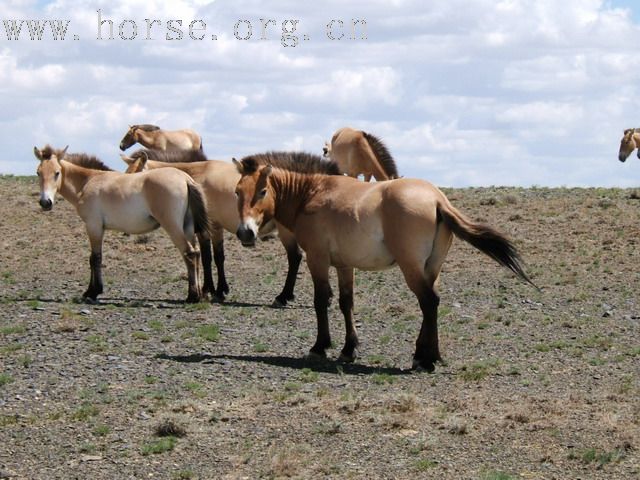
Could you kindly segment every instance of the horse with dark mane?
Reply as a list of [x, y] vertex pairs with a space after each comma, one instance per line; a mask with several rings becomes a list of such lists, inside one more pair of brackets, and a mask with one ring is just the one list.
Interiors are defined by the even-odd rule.
[[393, 179], [400, 177], [394, 160], [385, 144], [377, 137], [369, 133], [348, 127], [344, 127], [335, 132], [330, 144], [326, 143], [323, 151], [325, 157], [329, 157], [338, 164], [341, 172], [355, 178], [363, 173], [365, 181], [369, 182], [372, 176], [378, 181]]
[[[216, 160], [170, 163], [150, 159], [158, 156], [156, 152], [142, 150], [131, 157], [121, 156], [128, 165], [127, 173], [139, 172], [148, 169], [175, 167], [187, 173], [202, 187], [207, 199], [208, 209], [211, 225], [211, 241], [213, 249], [213, 259], [216, 265], [218, 280], [216, 288], [213, 280], [211, 264], [211, 247], [206, 239], [201, 239], [201, 246], [204, 275], [204, 290], [212, 295], [215, 300], [223, 301], [229, 290], [224, 267], [224, 230], [236, 234], [240, 223], [238, 215], [235, 187], [241, 177], [233, 163]], [[266, 152], [245, 157], [260, 164], [271, 164], [292, 171], [310, 173], [321, 173], [331, 175], [340, 175], [336, 164], [322, 159], [318, 156], [302, 152]], [[294, 298], [294, 288], [302, 255], [293, 235], [285, 228], [277, 222], [267, 222], [260, 229], [258, 236], [263, 237], [277, 228], [279, 238], [286, 251], [288, 263], [288, 270], [282, 291], [275, 298], [272, 306], [283, 307]]]
[[139, 125], [131, 125], [122, 139], [120, 143], [120, 149], [124, 151], [133, 145], [139, 143], [145, 147], [152, 149], [163, 150], [203, 150], [202, 141], [200, 135], [193, 130], [189, 129], [175, 130], [176, 131], [162, 130], [159, 126], [148, 124], [141, 124]]
[[366, 183], [348, 177], [298, 173], [281, 169], [272, 164], [261, 164], [252, 158], [247, 158], [235, 163], [241, 176], [236, 189], [240, 226], [237, 234], [244, 246], [254, 245], [259, 227], [274, 220], [287, 229], [305, 252], [307, 263], [314, 285], [314, 305], [317, 318], [317, 337], [309, 355], [323, 357], [331, 344], [327, 308], [330, 295], [329, 268], [336, 267], [339, 287], [339, 306], [344, 316], [346, 336], [339, 360], [350, 362], [355, 361], [358, 339], [353, 318], [353, 296], [354, 268], [366, 270], [381, 270], [397, 265], [401, 270], [408, 286], [417, 297], [423, 316], [422, 326], [416, 344], [413, 367], [433, 371], [435, 362], [441, 360], [438, 342], [437, 317], [440, 298], [437, 291], [437, 281], [454, 235], [471, 244], [526, 281], [531, 282], [524, 271], [515, 245], [492, 227], [472, 221], [455, 208], [440, 190], [426, 181], [414, 179], [398, 179], [384, 182]]
[[195, 233], [208, 233], [209, 225], [204, 195], [201, 188], [185, 173], [174, 168], [129, 175], [113, 171], [95, 157], [84, 154], [66, 154], [67, 149], [57, 150], [47, 145], [42, 149], [34, 148], [34, 154], [39, 161], [37, 172], [40, 184], [40, 205], [45, 212], [53, 208], [56, 193], [60, 193], [67, 201], [73, 205], [85, 224], [91, 247], [90, 265], [91, 276], [89, 285], [83, 296], [94, 301], [103, 292], [102, 271], [102, 249], [105, 230], [115, 230], [133, 234], [146, 233], [160, 227], [166, 231], [184, 259], [187, 268], [189, 285], [188, 302], [198, 302], [202, 296], [198, 273], [200, 252], [195, 241]]
[[[618, 157], [621, 162], [625, 162], [631, 153], [640, 146], [640, 128], [630, 128], [625, 130], [624, 131], [623, 138], [621, 139], [619, 153]], [[640, 159], [640, 150], [639, 148], [637, 154]]]

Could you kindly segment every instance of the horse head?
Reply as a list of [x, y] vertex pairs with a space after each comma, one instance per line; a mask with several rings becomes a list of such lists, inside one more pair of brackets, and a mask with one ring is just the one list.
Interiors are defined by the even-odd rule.
[[130, 125], [127, 132], [122, 139], [120, 143], [120, 147], [121, 151], [124, 151], [136, 143], [137, 143], [136, 135], [135, 135], [137, 128], [138, 130], [138, 125]]
[[[635, 128], [625, 129], [623, 136], [621, 140], [618, 158], [621, 162], [625, 162], [628, 157], [638, 146], [634, 137], [635, 132]], [[638, 156], [640, 159], [640, 149], [638, 152]]]
[[271, 164], [260, 165], [253, 159], [244, 159], [241, 163], [234, 158], [233, 162], [241, 175], [235, 191], [238, 203], [240, 222], [237, 232], [238, 237], [244, 246], [254, 246], [260, 229], [273, 218], [275, 211], [275, 200], [273, 196], [273, 190], [269, 188], [269, 179], [273, 169]]
[[144, 150], [140, 150], [129, 156], [122, 154], [120, 155], [122, 159], [128, 166], [124, 173], [134, 173], [141, 172], [147, 169], [148, 153]]
[[68, 146], [61, 150], [56, 150], [48, 145], [41, 149], [34, 147], [34, 154], [40, 162], [37, 169], [37, 174], [39, 178], [40, 191], [39, 202], [42, 209], [46, 211], [51, 210], [55, 201], [55, 195], [61, 187], [62, 181], [62, 168], [60, 162], [66, 154]]

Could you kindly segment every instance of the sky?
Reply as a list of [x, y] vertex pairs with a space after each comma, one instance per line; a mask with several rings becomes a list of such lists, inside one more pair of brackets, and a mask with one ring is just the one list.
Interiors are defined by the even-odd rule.
[[[343, 125], [364, 130], [385, 140], [403, 176], [426, 179], [440, 186], [600, 186], [635, 187], [640, 185], [640, 161], [634, 153], [623, 165], [616, 158], [623, 129], [640, 126], [640, 69], [637, 61], [640, 42], [640, 2], [629, 0], [432, 0], [279, 1], [43, 0], [2, 0], [0, 14], [0, 174], [32, 175], [37, 166], [32, 147], [47, 144], [96, 155], [114, 169], [124, 170], [117, 147], [129, 124], [152, 123], [167, 129], [192, 128], [201, 134], [207, 157], [224, 160], [269, 150], [302, 150], [321, 154], [324, 142]], [[9, 39], [10, 20], [69, 21], [65, 39], [54, 40], [48, 23], [40, 39], [31, 40], [26, 22], [18, 39]], [[352, 19], [366, 21], [366, 28], [360, 22], [352, 35]]]

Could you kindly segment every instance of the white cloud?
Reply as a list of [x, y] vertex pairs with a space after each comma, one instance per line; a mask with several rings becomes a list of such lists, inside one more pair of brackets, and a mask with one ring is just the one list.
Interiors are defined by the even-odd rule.
[[[380, 135], [391, 149], [402, 174], [427, 178], [442, 185], [497, 184], [583, 184], [628, 185], [631, 164], [620, 165], [614, 160], [622, 130], [635, 124], [640, 106], [640, 71], [636, 67], [636, 46], [640, 31], [630, 12], [600, 0], [448, 0], [366, 0], [305, 3], [287, 0], [266, 3], [253, 0], [235, 2], [138, 0], [26, 1], [9, 0], [3, 3], [3, 18], [58, 18], [71, 20], [70, 35], [80, 35], [81, 40], [6, 41], [0, 24], [0, 137], [7, 157], [0, 160], [2, 172], [33, 173], [32, 162], [21, 160], [33, 145], [50, 142], [97, 154], [118, 169], [117, 145], [128, 123], [156, 123], [167, 128], [193, 127], [202, 134], [207, 153], [220, 159], [277, 148], [302, 149], [320, 153], [323, 143], [337, 128], [348, 125]], [[326, 25], [331, 18], [366, 18], [368, 39], [331, 41], [326, 36]], [[135, 20], [139, 30], [136, 40], [96, 41], [98, 8], [117, 27], [125, 19]], [[182, 18], [184, 31], [191, 20], [202, 19], [207, 23], [207, 40], [165, 41], [166, 21]], [[282, 47], [280, 23], [288, 17], [301, 19], [296, 34], [311, 36], [295, 48]], [[238, 18], [253, 21], [253, 38], [239, 42], [232, 33]], [[163, 21], [154, 41], [145, 41], [145, 17]], [[275, 18], [278, 24], [269, 31], [269, 40], [260, 40], [260, 18]]]

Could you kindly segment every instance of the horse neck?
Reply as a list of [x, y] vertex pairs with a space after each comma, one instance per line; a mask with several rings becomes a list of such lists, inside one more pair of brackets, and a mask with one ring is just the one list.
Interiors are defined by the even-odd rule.
[[93, 171], [78, 166], [70, 162], [61, 159], [60, 163], [62, 171], [62, 178], [61, 185], [59, 192], [62, 196], [64, 198], [75, 206], [78, 204], [79, 197], [87, 182], [93, 175]]
[[313, 196], [316, 175], [305, 175], [294, 172], [281, 170], [272, 172], [270, 179], [270, 185], [273, 190], [275, 201], [275, 219], [289, 230], [294, 231], [298, 215], [303, 211], [305, 207]]
[[156, 137], [156, 133], [159, 131], [146, 131], [141, 129], [137, 129], [136, 132], [138, 144], [139, 143], [151, 149], [155, 143]]

